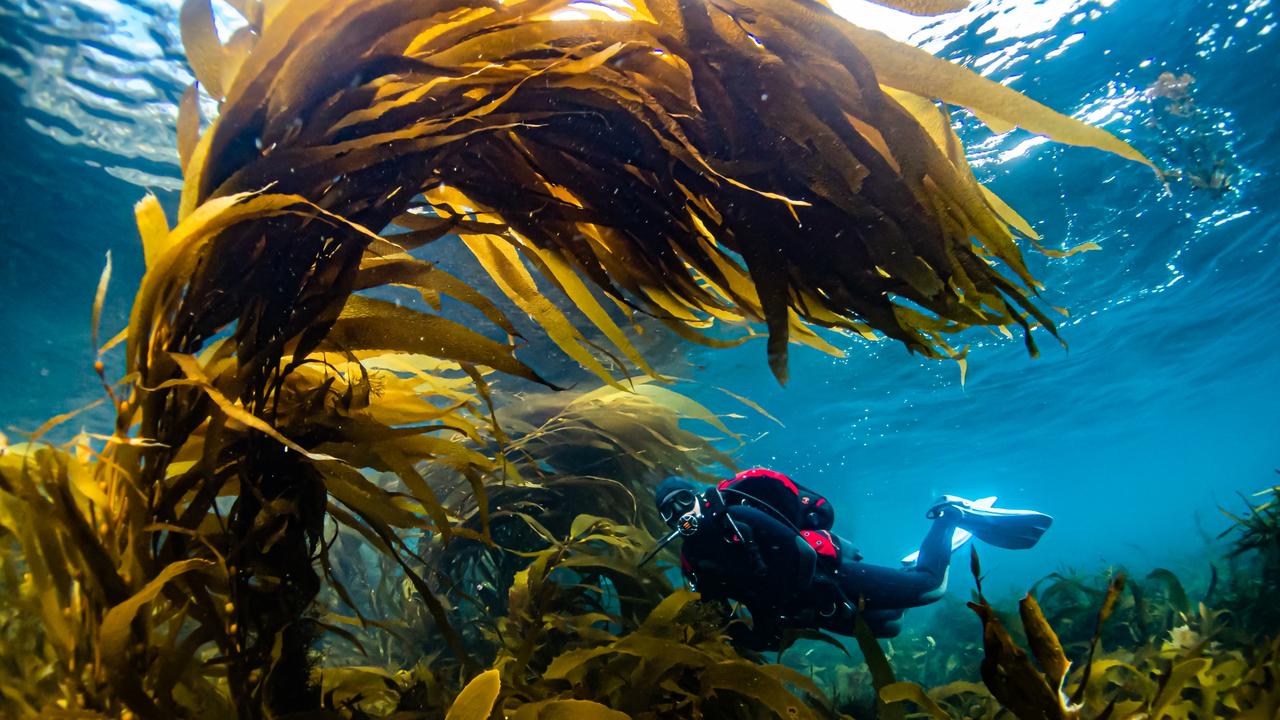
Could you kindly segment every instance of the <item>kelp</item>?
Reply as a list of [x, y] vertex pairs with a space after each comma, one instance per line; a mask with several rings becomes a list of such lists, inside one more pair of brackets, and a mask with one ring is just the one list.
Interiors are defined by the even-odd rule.
[[[436, 587], [469, 652], [489, 664], [495, 652], [493, 618], [508, 614], [509, 588], [529, 565], [529, 557], [572, 532], [576, 518], [590, 514], [621, 526], [643, 527], [656, 534], [662, 526], [649, 499], [655, 479], [672, 475], [719, 477], [732, 470], [710, 471], [729, 458], [680, 422], [681, 417], [696, 417], [724, 428], [721, 419], [682, 395], [665, 388], [647, 389], [642, 381], [632, 393], [604, 388], [593, 392], [527, 396], [517, 405], [498, 409], [505, 436], [491, 439], [482, 452], [505, 456], [507, 477], [491, 477], [485, 486], [488, 503], [480, 504], [466, 481], [452, 473], [428, 470], [426, 481], [448, 513], [456, 532], [452, 539], [440, 534], [425, 535], [414, 542], [415, 562]], [[332, 576], [344, 594], [326, 593], [322, 599], [330, 617], [343, 617], [354, 611], [377, 623], [349, 629], [359, 640], [359, 647], [342, 641], [326, 650], [324, 665], [373, 663], [388, 669], [410, 667], [423, 655], [445, 653], [435, 620], [401, 584], [399, 571], [384, 558], [370, 563], [361, 538], [350, 530], [340, 528], [333, 538]], [[626, 604], [639, 616], [662, 598], [652, 592], [628, 587]]]
[[[437, 708], [483, 668], [454, 619], [446, 550], [459, 542], [457, 558], [495, 556], [494, 529], [512, 517], [542, 523], [523, 503], [558, 503], [576, 494], [566, 468], [593, 456], [629, 478], [628, 495], [687, 455], [694, 465], [726, 462], [713, 445], [655, 420], [650, 402], [716, 425], [717, 419], [655, 383], [666, 380], [631, 340], [650, 315], [687, 340], [726, 347], [766, 333], [770, 367], [783, 381], [789, 341], [839, 353], [820, 329], [894, 339], [929, 357], [964, 358], [947, 337], [970, 326], [1013, 327], [1052, 329], [1015, 240], [1035, 237], [1026, 221], [975, 182], [941, 101], [966, 105], [995, 128], [1012, 125], [1143, 161], [1129, 146], [957, 67], [848, 24], [811, 0], [665, 0], [609, 5], [553, 0], [359, 0], [232, 3], [247, 24], [222, 41], [208, 0], [186, 0], [181, 11], [182, 37], [200, 85], [220, 110], [202, 133], [196, 89], [184, 93], [177, 127], [185, 185], [175, 219], [151, 196], [135, 207], [146, 267], [127, 325], [98, 351], [124, 345], [125, 375], [115, 383], [95, 364], [117, 418], [110, 434], [83, 434], [62, 447], [30, 441], [0, 447], [0, 540], [15, 548], [16, 602], [39, 619], [39, 630], [11, 625], [14, 641], [48, 670], [16, 706], [135, 717], [274, 716], [329, 706], [366, 714], [360, 682], [414, 676]], [[312, 647], [338, 639], [366, 653], [361, 633], [396, 632], [348, 589], [334, 548], [355, 544], [401, 584], [398, 595], [432, 631], [439, 662], [391, 671], [352, 665], [312, 671]], [[512, 309], [608, 390], [587, 391], [560, 426], [511, 435], [502, 427], [502, 391], [557, 386], [532, 365]], [[802, 679], [745, 665], [720, 644], [685, 666], [703, 691], [734, 698], [730, 685], [753, 672], [761, 689], [807, 688]], [[415, 251], [456, 235], [495, 288], [463, 280]], [[955, 3], [892, 2], [914, 12], [940, 12]], [[94, 341], [110, 270], [107, 266], [92, 313]], [[771, 693], [765, 705], [790, 712], [795, 700]]]
[[[466, 1], [293, 3], [244, 6], [252, 50], [219, 43], [205, 3], [191, 0], [184, 11], [183, 34], [201, 85], [220, 102], [220, 113], [191, 154], [182, 199], [183, 217], [211, 200], [262, 189], [297, 194], [373, 229], [395, 222], [410, 232], [388, 240], [410, 249], [432, 241], [442, 225], [453, 229], [511, 302], [533, 317], [559, 348], [609, 383], [616, 381], [561, 310], [546, 301], [535, 275], [564, 295], [620, 354], [644, 371], [650, 369], [587, 286], [592, 284], [624, 310], [651, 313], [688, 339], [723, 345], [723, 332], [697, 333], [715, 323], [765, 322], [773, 373], [784, 380], [789, 339], [839, 353], [810, 326], [892, 338], [929, 357], [962, 357], [945, 337], [970, 326], [1054, 326], [1033, 299], [1038, 288], [1014, 242], [1035, 237], [1028, 224], [975, 180], [938, 100], [970, 108], [999, 130], [1020, 126], [1071, 144], [1098, 147], [1144, 163], [1146, 158], [1106, 132], [1062, 116], [994, 82], [844, 21], [812, 0], [693, 0], [603, 4], [529, 0], [494, 7]], [[957, 3], [904, 3], [908, 10], [941, 13]]]
[[[518, 515], [543, 542], [538, 551], [518, 553], [529, 561], [504, 587], [510, 597], [504, 607], [473, 617], [493, 649], [490, 669], [471, 678], [451, 706], [446, 717], [486, 717], [495, 706], [508, 718], [584, 717], [649, 718], [681, 716], [723, 718], [789, 718], [838, 717], [815, 684], [800, 673], [780, 665], [759, 665], [741, 657], [730, 645], [720, 610], [702, 606], [694, 593], [671, 588], [663, 570], [637, 564], [655, 539], [639, 528], [587, 515], [575, 517], [566, 536], [556, 536], [530, 515]], [[398, 713], [427, 712], [439, 707], [439, 674], [426, 666], [398, 672], [374, 666], [362, 668], [348, 666], [321, 670], [326, 705], [362, 717], [388, 717]]]

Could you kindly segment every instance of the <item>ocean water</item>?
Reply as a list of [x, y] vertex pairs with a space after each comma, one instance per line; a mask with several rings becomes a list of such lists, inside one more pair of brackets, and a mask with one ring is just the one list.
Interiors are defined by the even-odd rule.
[[[1030, 360], [1021, 341], [974, 331], [965, 383], [954, 364], [923, 361], [890, 344], [846, 340], [843, 360], [793, 347], [791, 382], [783, 389], [768, 375], [762, 343], [730, 351], [670, 350], [691, 381], [680, 388], [722, 412], [741, 412], [742, 464], [771, 466], [828, 495], [838, 508], [838, 531], [853, 537], [869, 559], [889, 562], [912, 549], [926, 528], [923, 511], [937, 494], [999, 495], [1003, 504], [1049, 511], [1058, 521], [1039, 547], [1029, 552], [985, 552], [992, 587], [1022, 587], [1054, 569], [1110, 566], [1204, 568], [1207, 544], [1225, 524], [1218, 507], [1238, 508], [1237, 494], [1270, 485], [1280, 461], [1280, 320], [1280, 240], [1274, 223], [1280, 212], [1277, 9], [1269, 0], [979, 0], [966, 12], [931, 23], [848, 3], [840, 11], [974, 68], [1061, 111], [1101, 124], [1170, 168], [1201, 176], [1230, 175], [1227, 190], [1196, 189], [1185, 179], [1162, 184], [1149, 170], [1096, 151], [1056, 146], [1020, 132], [994, 137], [970, 119], [961, 119], [978, 175], [1034, 224], [1051, 248], [1095, 242], [1101, 249], [1056, 260], [1028, 252], [1049, 303], [1071, 308], [1060, 327], [1067, 349], [1040, 331], [1041, 358]], [[183, 67], [174, 0], [0, 0], [0, 225], [5, 233], [0, 261], [0, 347], [7, 351], [0, 429], [14, 439], [54, 414], [82, 406], [102, 393], [90, 368], [89, 310], [105, 256], [110, 250], [114, 270], [103, 323], [107, 337], [123, 326], [142, 265], [131, 206], [149, 188], [172, 209], [178, 176], [173, 127], [177, 99], [190, 78]], [[1146, 92], [1163, 72], [1193, 75], [1188, 109], [1180, 116]], [[781, 421], [781, 426], [738, 405], [716, 387], [751, 396]], [[104, 422], [90, 412], [66, 427]]]

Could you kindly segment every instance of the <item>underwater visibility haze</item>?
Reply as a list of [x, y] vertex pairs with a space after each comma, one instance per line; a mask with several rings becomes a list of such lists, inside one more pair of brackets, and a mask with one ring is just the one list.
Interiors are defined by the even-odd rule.
[[[968, 69], [1008, 95], [943, 74], [881, 35], [843, 28], [816, 0], [636, 2], [333, 2], [346, 13], [294, 1], [0, 0], [0, 216], [8, 233], [0, 277], [8, 381], [0, 408], [0, 598], [0, 716], [27, 717], [62, 709], [93, 717], [621, 717], [1170, 717], [1280, 717], [1280, 618], [1268, 593], [1280, 587], [1280, 517], [1271, 494], [1280, 466], [1280, 250], [1279, 9], [1269, 0], [980, 0], [829, 3], [839, 15]], [[920, 544], [933, 498], [950, 493], [1049, 513], [1055, 523], [1035, 548], [957, 553], [944, 601], [907, 614], [904, 635], [886, 642], [807, 634], [783, 654], [738, 648], [681, 586], [673, 552], [640, 564], [664, 532], [651, 492], [669, 474], [709, 482], [758, 465], [782, 472], [831, 501], [836, 527], [870, 561], [890, 565]], [[832, 238], [850, 227], [867, 249], [841, 251]], [[1081, 122], [1028, 110], [1017, 93]]]

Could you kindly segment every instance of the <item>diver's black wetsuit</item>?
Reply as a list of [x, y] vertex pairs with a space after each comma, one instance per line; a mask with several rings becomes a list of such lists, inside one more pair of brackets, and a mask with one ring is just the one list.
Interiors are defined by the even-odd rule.
[[846, 635], [854, 633], [854, 607], [862, 606], [862, 616], [877, 637], [897, 636], [905, 609], [935, 602], [945, 590], [955, 520], [938, 518], [924, 539], [917, 562], [910, 567], [894, 568], [865, 563], [850, 544], [828, 532], [834, 517], [826, 500], [775, 472], [759, 470], [745, 472], [702, 493], [713, 513], [707, 526], [684, 540], [680, 563], [687, 579], [707, 599], [741, 601], [750, 612], [753, 626], [749, 632], [735, 625], [736, 640], [760, 649], [775, 648], [784, 628], [819, 628]]

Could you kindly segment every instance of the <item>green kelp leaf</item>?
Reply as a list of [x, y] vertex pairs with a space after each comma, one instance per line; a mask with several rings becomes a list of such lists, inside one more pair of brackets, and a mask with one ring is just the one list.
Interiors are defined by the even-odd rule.
[[515, 712], [512, 720], [630, 720], [631, 716], [590, 700], [563, 699], [551, 699], [522, 705]]
[[1060, 688], [1068, 671], [1070, 664], [1065, 656], [1057, 635], [1045, 618], [1039, 604], [1029, 592], [1020, 602], [1019, 609], [1022, 622], [1032, 652], [1040, 666], [1048, 676], [1050, 684], [1056, 688]]
[[158, 257], [165, 251], [170, 229], [163, 209], [156, 195], [148, 193], [135, 206], [135, 216], [140, 236], [142, 240], [145, 266], [149, 267], [153, 265]]
[[984, 656], [980, 669], [984, 683], [998, 701], [1020, 718], [1035, 718], [1056, 719], [1064, 717], [1058, 691], [1050, 686], [1025, 653], [1012, 639], [991, 606], [982, 601], [968, 604], [983, 622]]
[[224, 46], [221, 83], [224, 88], [231, 88], [241, 68], [250, 55], [258, 40], [258, 35], [250, 27], [241, 27], [234, 31]]
[[955, 12], [967, 8], [970, 0], [871, 0], [873, 3], [918, 16], [933, 16]]
[[698, 601], [700, 596], [684, 588], [680, 588], [671, 593], [656, 607], [650, 613], [642, 625], [641, 631], [657, 635], [664, 635], [668, 629], [674, 625], [678, 616], [692, 603]]
[[191, 559], [173, 563], [167, 566], [136, 593], [123, 602], [111, 608], [104, 616], [98, 637], [104, 666], [113, 677], [113, 684], [140, 684], [140, 680], [131, 671], [133, 665], [128, 658], [127, 651], [129, 642], [132, 637], [131, 625], [142, 607], [153, 600], [171, 580], [188, 572], [213, 566], [213, 562], [201, 559]]
[[744, 660], [732, 660], [718, 663], [705, 668], [698, 676], [705, 693], [727, 691], [739, 694], [751, 701], [757, 702], [769, 708], [777, 717], [792, 719], [817, 718], [813, 711], [781, 682], [763, 671], [759, 666]]
[[785, 428], [785, 424], [768, 412], [756, 402], [744, 396], [735, 393], [724, 388], [717, 388], [722, 392], [732, 397], [758, 413], [764, 417]]
[[553, 680], [570, 679], [586, 671], [585, 666], [592, 661], [598, 658], [616, 654], [622, 651], [612, 646], [602, 646], [568, 651], [556, 656], [548, 666], [543, 674], [545, 678]]
[[1148, 574], [1147, 579], [1161, 582], [1165, 587], [1168, 594], [1169, 601], [1176, 610], [1185, 614], [1190, 614], [1191, 608], [1187, 594], [1181, 582], [1173, 572], [1163, 568], [1157, 568]]
[[184, 0], [179, 17], [179, 26], [187, 59], [199, 81], [215, 99], [221, 99], [225, 93], [223, 64], [226, 60], [226, 52], [218, 36], [210, 0]]
[[104, 266], [100, 276], [92, 306], [91, 321], [91, 338], [92, 348], [96, 351], [100, 346], [99, 340], [100, 320], [112, 272], [112, 261], [110, 249], [106, 253]]
[[938, 705], [933, 699], [928, 696], [920, 685], [910, 682], [895, 682], [879, 689], [878, 696], [882, 703], [891, 704], [906, 701], [912, 702], [937, 720], [951, 720], [951, 716]]
[[267, 422], [249, 412], [226, 397], [211, 384], [196, 359], [189, 355], [171, 353], [171, 357], [186, 376], [200, 386], [226, 416], [274, 439], [286, 447], [312, 460], [321, 461], [338, 459], [333, 456], [309, 451], [287, 438]]
[[1056, 112], [1020, 93], [946, 60], [938, 58], [921, 49], [893, 40], [877, 31], [841, 24], [841, 29], [871, 61], [879, 81], [888, 86], [960, 106], [1065, 144], [1097, 148], [1155, 168], [1154, 164], [1141, 153], [1108, 132]]
[[537, 257], [544, 272], [554, 278], [561, 289], [584, 315], [633, 363], [643, 372], [652, 377], [663, 379], [644, 359], [596, 299], [574, 269], [558, 254], [545, 251], [535, 248], [530, 248], [530, 252]]
[[356, 469], [339, 463], [325, 463], [319, 468], [325, 480], [325, 486], [333, 499], [341, 502], [377, 529], [403, 528], [416, 526], [423, 523], [418, 516], [399, 506], [392, 495], [375, 484]]
[[473, 678], [463, 689], [448, 710], [445, 720], [488, 720], [501, 688], [499, 670], [490, 669]]
[[[854, 636], [866, 662], [872, 678], [877, 694], [883, 689], [894, 684], [896, 680], [892, 667], [878, 641], [863, 616], [859, 612], [855, 617]], [[878, 696], [877, 707], [880, 716], [886, 720], [905, 720], [906, 716], [904, 707], [889, 704]]]
[[196, 84], [191, 84], [186, 89], [180, 99], [176, 126], [177, 146], [181, 168], [185, 174], [199, 142], [200, 126], [201, 121], [198, 90]]
[[505, 239], [482, 235], [465, 235], [461, 236], [466, 245], [494, 279], [505, 294], [544, 329], [550, 339], [568, 355], [609, 385], [622, 388], [612, 375], [588, 350], [581, 335], [558, 308], [538, 289], [532, 276], [523, 263], [517, 250]]
[[1159, 693], [1153, 700], [1151, 704], [1150, 717], [1157, 718], [1166, 717], [1168, 711], [1172, 710], [1172, 705], [1182, 698], [1182, 692], [1192, 681], [1199, 674], [1211, 666], [1213, 661], [1208, 658], [1199, 657], [1185, 660], [1175, 665], [1163, 680]]
[[442, 316], [418, 312], [389, 302], [353, 295], [349, 299], [326, 338], [327, 343], [346, 350], [377, 350], [419, 354], [488, 366], [554, 388], [531, 368], [513, 357], [513, 347], [492, 340]]
[[520, 336], [511, 322], [491, 301], [469, 285], [432, 264], [405, 256], [370, 259], [362, 263], [355, 289], [361, 290], [388, 284], [405, 285], [429, 292], [444, 293], [479, 310], [492, 322], [511, 336]]

